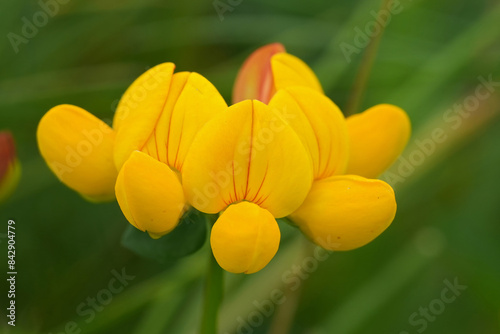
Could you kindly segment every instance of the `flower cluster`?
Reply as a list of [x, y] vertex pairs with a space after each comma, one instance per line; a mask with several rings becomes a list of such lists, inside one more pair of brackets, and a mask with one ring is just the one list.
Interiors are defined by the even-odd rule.
[[56, 106], [42, 118], [37, 132], [40, 151], [49, 166], [63, 183], [94, 202], [116, 198], [126, 218], [134, 226], [156, 239], [172, 231], [188, 208], [192, 207], [204, 213], [219, 215], [211, 231], [210, 240], [213, 253], [217, 261], [225, 270], [236, 273], [254, 273], [266, 266], [278, 251], [281, 233], [275, 218], [288, 217], [311, 240], [328, 250], [350, 250], [367, 244], [383, 232], [393, 221], [396, 211], [396, 203], [393, 189], [383, 181], [374, 179], [393, 163], [407, 143], [410, 133], [410, 122], [405, 112], [396, 106], [384, 104], [375, 106], [360, 114], [345, 118], [339, 108], [325, 95], [313, 71], [301, 60], [287, 53], [281, 44], [272, 44], [256, 50], [244, 64], [234, 85], [233, 104], [229, 107], [214, 86], [198, 73], [182, 72], [174, 73], [174, 64], [167, 63], [156, 66], [139, 77], [127, 90], [120, 101], [111, 127], [81, 108], [69, 105]]

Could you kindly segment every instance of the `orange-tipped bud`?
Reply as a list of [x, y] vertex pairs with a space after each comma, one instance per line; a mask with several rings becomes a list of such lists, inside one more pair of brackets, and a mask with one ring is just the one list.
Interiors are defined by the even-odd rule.
[[279, 43], [273, 43], [262, 47], [253, 52], [245, 61], [238, 74], [233, 90], [233, 104], [249, 99], [255, 99], [267, 104], [274, 94], [275, 90], [273, 75], [271, 65], [271, 59], [273, 55], [285, 52], [285, 49], [283, 45]]
[[20, 165], [17, 157], [14, 140], [10, 132], [0, 132], [0, 202], [2, 202], [8, 197], [9, 197], [16, 187], [20, 177]]

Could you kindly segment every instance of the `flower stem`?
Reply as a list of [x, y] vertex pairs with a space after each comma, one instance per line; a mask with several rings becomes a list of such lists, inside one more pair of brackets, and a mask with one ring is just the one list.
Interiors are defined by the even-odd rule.
[[[207, 274], [206, 279], [203, 311], [200, 334], [218, 334], [218, 316], [221, 303], [222, 305], [223, 295], [223, 269], [218, 264], [213, 255], [211, 250], [209, 250], [209, 262], [207, 268]], [[216, 215], [208, 215], [208, 220], [211, 228], [217, 217]]]
[[[302, 282], [294, 292], [290, 289], [285, 289], [285, 297], [286, 303], [279, 306], [275, 314], [268, 334], [289, 334], [293, 327], [293, 324], [296, 318], [296, 314], [304, 289], [304, 282]], [[305, 238], [302, 238], [302, 251], [299, 258], [295, 260], [302, 262], [302, 259], [306, 259], [314, 255], [317, 246]]]

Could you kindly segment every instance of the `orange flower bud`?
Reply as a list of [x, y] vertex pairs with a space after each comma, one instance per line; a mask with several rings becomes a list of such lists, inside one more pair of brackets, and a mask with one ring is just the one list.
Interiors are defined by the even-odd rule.
[[8, 197], [9, 197], [16, 187], [20, 177], [20, 166], [17, 157], [14, 140], [10, 132], [0, 132], [0, 202], [2, 202]]
[[279, 43], [274, 43], [262, 47], [253, 52], [245, 61], [238, 74], [233, 90], [233, 104], [249, 99], [256, 99], [267, 104], [273, 95], [275, 91], [273, 76], [271, 65], [271, 59], [273, 55], [285, 52], [285, 49], [283, 45]]

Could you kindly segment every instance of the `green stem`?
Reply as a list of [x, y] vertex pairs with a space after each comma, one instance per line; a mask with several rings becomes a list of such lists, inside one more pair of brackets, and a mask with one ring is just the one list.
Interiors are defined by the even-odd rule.
[[[209, 260], [206, 279], [203, 312], [200, 332], [203, 334], [218, 334], [218, 317], [219, 311], [223, 298], [223, 269], [218, 264], [213, 255], [211, 250], [209, 250]], [[217, 218], [216, 214], [207, 216], [211, 228]]]
[[[379, 33], [372, 38], [364, 53], [361, 64], [356, 76], [352, 91], [345, 110], [345, 115], [348, 116], [357, 112], [361, 103], [368, 81], [378, 49], [384, 30], [385, 32], [386, 25], [381, 25]], [[390, 0], [382, 0], [382, 4], [381, 9], [386, 10], [389, 5]]]
[[[270, 327], [269, 334], [285, 334], [290, 333], [296, 318], [296, 313], [298, 309], [300, 300], [303, 293], [305, 284], [301, 284], [296, 290], [286, 289], [285, 292], [286, 303], [278, 307]], [[301, 238], [302, 244], [302, 252], [300, 258], [306, 259], [314, 255], [315, 250], [317, 246], [305, 238]]]

